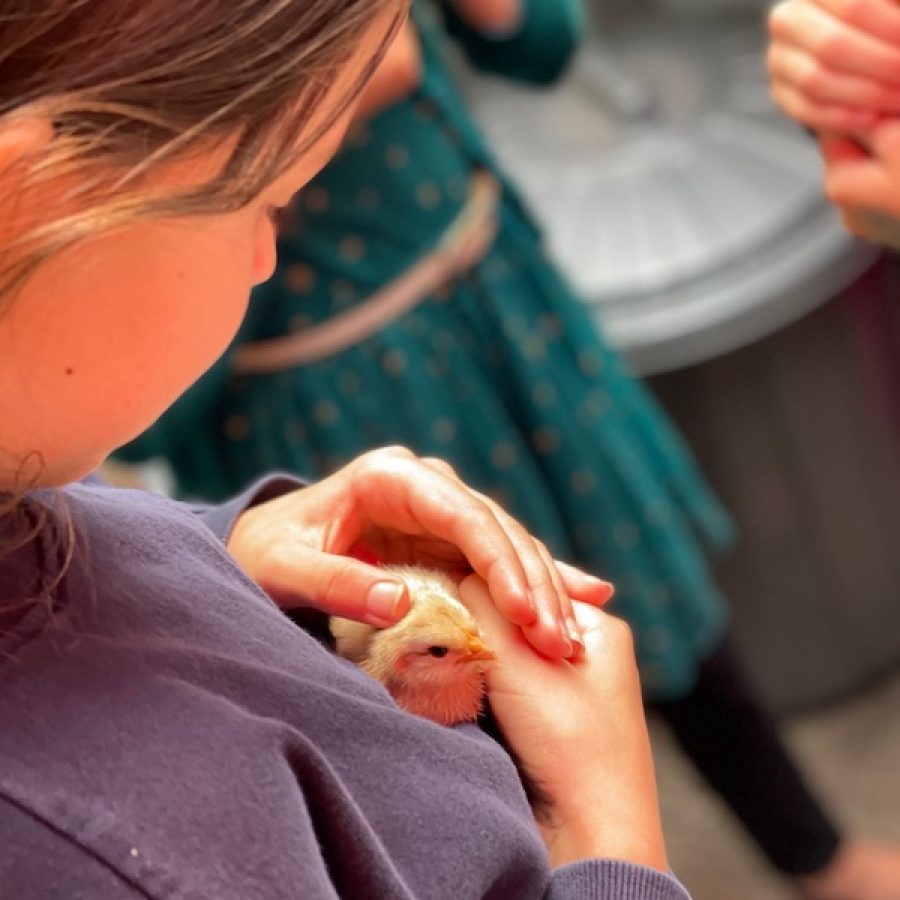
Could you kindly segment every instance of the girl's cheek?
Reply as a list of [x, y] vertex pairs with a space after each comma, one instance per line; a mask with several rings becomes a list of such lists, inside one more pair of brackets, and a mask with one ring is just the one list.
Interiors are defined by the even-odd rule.
[[276, 228], [268, 215], [262, 215], [256, 230], [255, 245], [251, 277], [253, 286], [260, 284], [271, 278], [274, 273], [276, 265]]

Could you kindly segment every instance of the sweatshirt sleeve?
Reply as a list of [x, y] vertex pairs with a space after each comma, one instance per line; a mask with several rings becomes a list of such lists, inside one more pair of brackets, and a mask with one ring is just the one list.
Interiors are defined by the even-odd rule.
[[445, 0], [442, 4], [445, 14], [447, 31], [461, 44], [469, 60], [479, 69], [534, 84], [550, 84], [562, 75], [577, 46], [584, 26], [582, 0], [522, 0], [522, 20], [515, 32], [509, 35], [486, 35], [469, 25], [454, 12], [450, 0]]
[[256, 482], [239, 495], [221, 504], [214, 505], [197, 502], [184, 501], [183, 505], [187, 507], [204, 522], [223, 543], [227, 542], [235, 523], [241, 514], [248, 509], [287, 493], [305, 487], [306, 483], [292, 476], [276, 473], [267, 476]]
[[0, 855], [0, 897], [24, 900], [60, 900], [64, 898], [89, 898], [93, 900], [146, 900], [147, 895], [63, 832], [57, 830], [10, 800], [0, 795], [0, 831], [4, 847]]
[[650, 868], [615, 860], [587, 860], [562, 867], [554, 872], [545, 900], [691, 900], [690, 895], [675, 877]]

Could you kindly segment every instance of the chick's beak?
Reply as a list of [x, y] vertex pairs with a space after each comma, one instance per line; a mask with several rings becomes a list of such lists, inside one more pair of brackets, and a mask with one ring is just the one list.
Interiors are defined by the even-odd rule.
[[472, 634], [467, 641], [466, 654], [462, 659], [465, 661], [475, 661], [479, 660], [484, 661], [493, 660], [497, 657], [494, 652], [486, 646], [479, 636]]

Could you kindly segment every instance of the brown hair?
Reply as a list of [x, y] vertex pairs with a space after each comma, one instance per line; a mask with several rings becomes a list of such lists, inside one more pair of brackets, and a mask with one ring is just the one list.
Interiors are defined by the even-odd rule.
[[18, 491], [0, 495], [0, 564], [18, 551], [27, 549], [26, 559], [30, 561], [28, 578], [23, 586], [24, 594], [0, 596], [0, 637], [8, 625], [30, 610], [36, 604], [41, 604], [48, 615], [52, 615], [54, 591], [66, 572], [74, 556], [76, 544], [75, 530], [61, 491], [47, 492], [39, 499], [34, 495]]
[[[45, 150], [24, 161], [20, 189], [64, 176], [79, 188], [63, 209], [34, 224], [0, 250], [0, 314], [26, 280], [46, 259], [77, 241], [139, 217], [215, 213], [236, 210], [250, 201], [316, 140], [341, 113], [341, 108], [299, 147], [296, 138], [379, 11], [396, 6], [398, 26], [407, 5], [401, 0], [5, 0], [0, 18], [0, 119], [31, 111], [53, 123], [54, 137]], [[231, 153], [219, 174], [208, 183], [165, 196], [145, 190], [145, 174], [200, 148], [227, 144]], [[21, 515], [23, 492], [0, 494], [0, 514], [7, 524], [20, 520], [24, 529], [19, 542], [48, 534], [48, 516]], [[7, 533], [0, 547], [0, 559], [15, 548]], [[356, 89], [378, 63], [376, 54]]]
[[[376, 13], [395, 3], [401, 13], [401, 0], [54, 0], [7, 0], [0, 22], [0, 116], [30, 108], [54, 122], [55, 136], [47, 151], [32, 162], [27, 175], [35, 181], [69, 174], [81, 186], [76, 210], [37, 227], [18, 241], [20, 253], [0, 255], [0, 308], [39, 262], [78, 239], [140, 216], [232, 211], [248, 202], [305, 148], [295, 146], [299, 132]], [[239, 136], [226, 165], [213, 182], [175, 196], [151, 197], [141, 190], [142, 176], [155, 167], [201, 146]]]

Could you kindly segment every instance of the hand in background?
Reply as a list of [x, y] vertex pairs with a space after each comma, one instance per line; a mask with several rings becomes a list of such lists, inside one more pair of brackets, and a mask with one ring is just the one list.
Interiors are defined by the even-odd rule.
[[411, 22], [407, 21], [394, 39], [381, 62], [364, 89], [358, 101], [355, 115], [357, 119], [365, 119], [373, 116], [383, 109], [409, 96], [419, 84], [422, 76], [420, 47], [415, 28]]
[[449, 0], [450, 4], [458, 16], [470, 26], [488, 36], [494, 35], [501, 37], [514, 34], [521, 21], [523, 0]]
[[839, 207], [846, 225], [850, 230], [861, 237], [883, 244], [900, 247], [900, 121], [887, 120], [869, 130], [863, 139], [832, 135], [823, 135], [820, 140], [825, 166], [825, 186], [830, 199]]
[[396, 622], [410, 607], [405, 585], [399, 578], [362, 560], [425, 565], [462, 576], [474, 571], [487, 582], [500, 614], [521, 628], [529, 643], [548, 657], [578, 655], [580, 636], [574, 618], [570, 597], [601, 606], [613, 594], [611, 585], [552, 559], [546, 548], [494, 502], [463, 484], [449, 465], [440, 460], [421, 458], [402, 448], [386, 448], [365, 454], [325, 480], [249, 509], [237, 521], [227, 546], [242, 567], [283, 608], [308, 607], [382, 626]]
[[482, 580], [471, 576], [460, 585], [460, 595], [477, 619], [497, 657], [487, 673], [488, 695], [494, 717], [524, 771], [550, 801], [551, 823], [542, 827], [554, 867], [580, 859], [601, 857], [621, 859], [667, 871], [667, 867], [652, 761], [631, 634], [627, 624], [595, 608], [574, 604], [585, 638], [585, 656], [577, 662], [552, 661], [535, 654], [523, 640], [521, 634], [499, 615]]
[[837, 132], [854, 132], [868, 127], [881, 117], [900, 115], [900, 7], [892, 0], [784, 0], [774, 7], [769, 16], [770, 44], [768, 63], [774, 98], [784, 111], [799, 122], [815, 130]]

